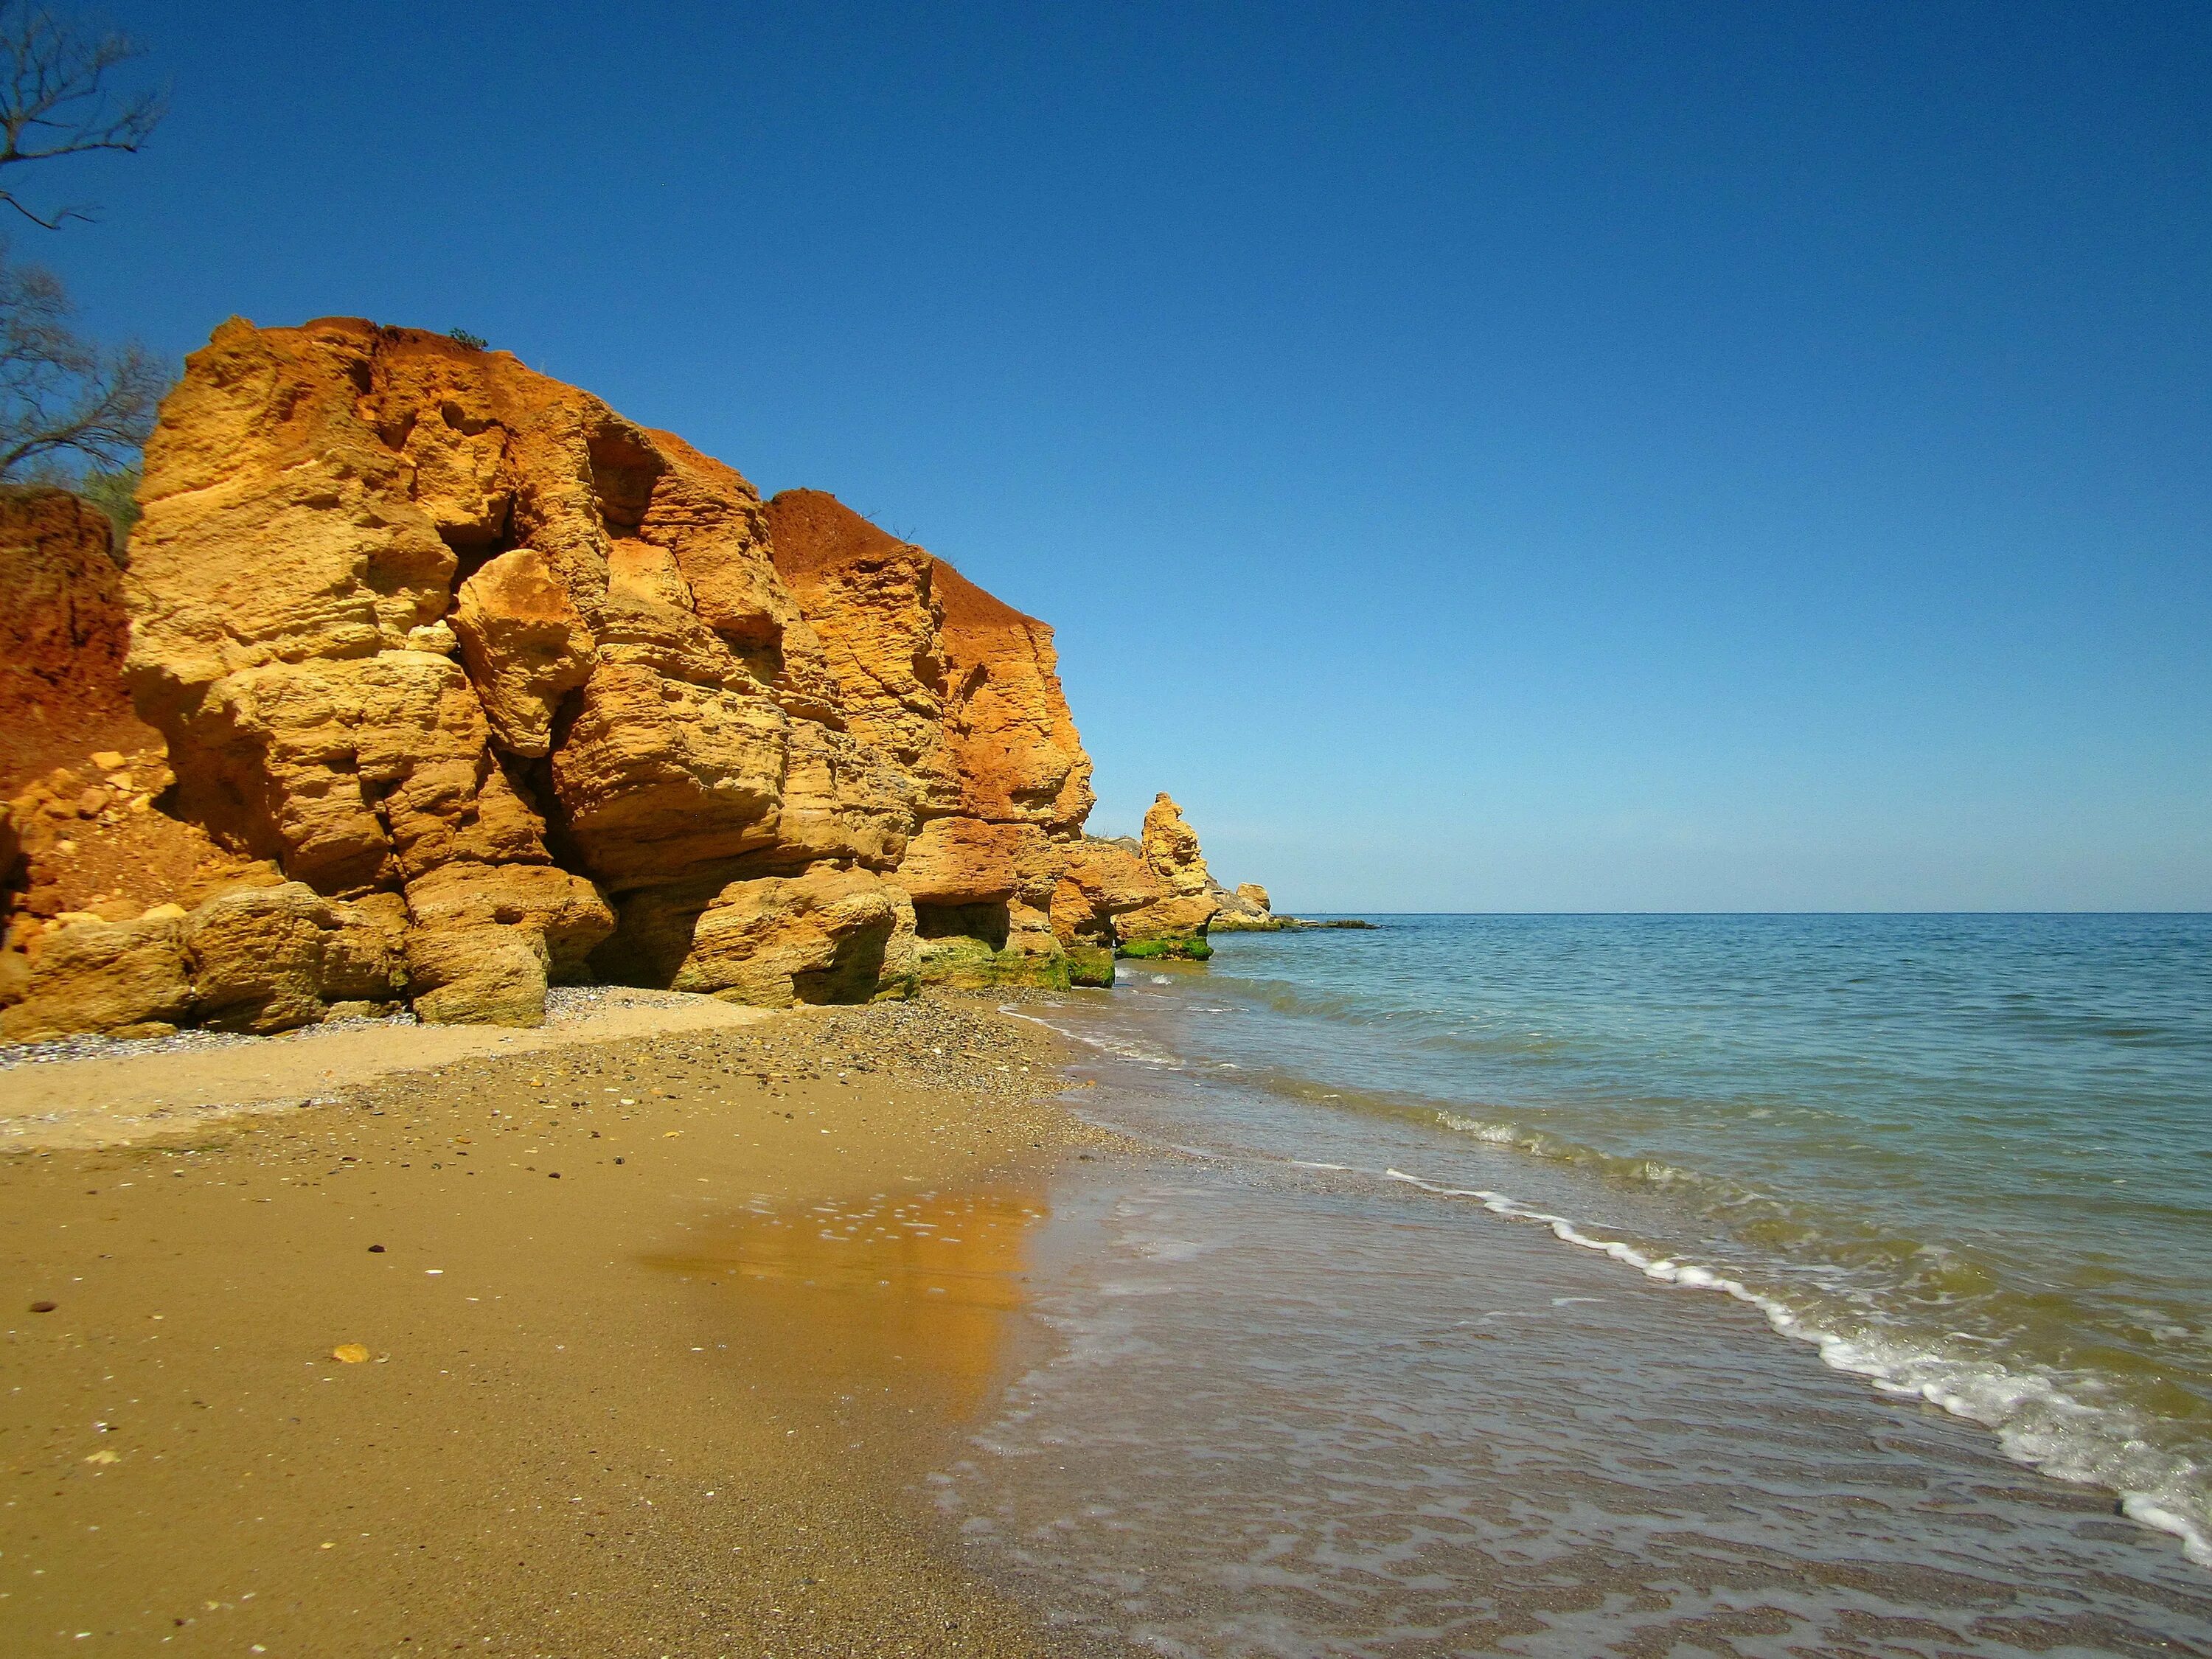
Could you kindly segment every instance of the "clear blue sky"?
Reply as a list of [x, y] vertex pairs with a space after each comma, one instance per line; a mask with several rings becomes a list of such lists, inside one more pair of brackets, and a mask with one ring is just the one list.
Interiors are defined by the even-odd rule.
[[181, 356], [233, 312], [272, 325], [333, 313], [474, 331], [738, 465], [761, 489], [825, 487], [1052, 623], [1102, 796], [1097, 827], [1128, 829], [1160, 787], [1185, 803], [1218, 872], [1314, 910], [2212, 907], [2212, 5], [2107, 3], [1027, 6], [118, 3], [173, 85], [174, 112], [147, 155], [89, 163], [53, 188], [105, 204], [102, 225], [13, 237], [70, 280], [91, 326]]

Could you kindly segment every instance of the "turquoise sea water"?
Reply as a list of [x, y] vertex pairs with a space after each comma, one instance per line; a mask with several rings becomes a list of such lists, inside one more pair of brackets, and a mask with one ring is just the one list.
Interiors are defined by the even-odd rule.
[[1375, 933], [1228, 936], [1206, 975], [1205, 1007], [1179, 1032], [1187, 1048], [1274, 1090], [1340, 1111], [1408, 1114], [1662, 1200], [1637, 1206], [1634, 1233], [1606, 1235], [1629, 1259], [1706, 1271], [1743, 1286], [1791, 1334], [1820, 1343], [1830, 1363], [1990, 1424], [2020, 1456], [2124, 1492], [2136, 1517], [2179, 1532], [2212, 1565], [2212, 915], [1393, 917]]
[[1185, 1653], [1666, 1652], [1679, 1630], [1722, 1652], [2167, 1652], [2212, 1639], [2212, 918], [2209, 916], [1382, 917], [1376, 931], [1224, 936], [1206, 967], [1126, 963], [1121, 986], [1032, 1010], [1096, 1055], [1077, 1107], [1183, 1160], [1091, 1199], [1075, 1192], [1035, 1290], [1065, 1352], [1022, 1379], [942, 1501], [1014, 1580], [1085, 1627]]

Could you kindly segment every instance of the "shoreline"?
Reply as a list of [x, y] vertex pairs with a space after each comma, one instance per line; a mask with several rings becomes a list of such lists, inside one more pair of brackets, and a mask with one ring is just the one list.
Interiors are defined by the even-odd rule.
[[[1042, 1283], [1034, 1313], [1069, 1339], [1064, 1353], [1016, 1381], [946, 1497], [996, 1580], [1053, 1611], [1062, 1629], [1144, 1630], [1177, 1650], [1294, 1631], [1304, 1652], [1364, 1652], [1380, 1632], [1416, 1631], [1456, 1652], [1539, 1632], [1563, 1652], [1648, 1645], [1711, 1614], [1710, 1586], [1808, 1648], [1940, 1638], [1961, 1653], [2007, 1650], [2006, 1628], [2092, 1648], [2170, 1645], [2212, 1629], [2201, 1568], [2102, 1485], [2080, 1485], [2022, 1462], [1982, 1423], [1926, 1400], [1886, 1396], [1777, 1335], [1771, 1318], [1692, 1273], [1626, 1273], [1601, 1243], [1659, 1203], [1413, 1114], [1317, 1109], [1334, 1096], [1284, 1085], [1281, 1024], [1237, 1033], [1237, 998], [1215, 975], [1148, 976], [1055, 1026], [1092, 1051], [1074, 1067], [1098, 1085], [1075, 1109], [1148, 1146], [1186, 1152], [1180, 1170], [1141, 1170], [1104, 1195], [1069, 1193], [1054, 1224], [1069, 1269]], [[1522, 1204], [1469, 1203], [1513, 1192]]]
[[[104, 1638], [131, 1650], [660, 1654], [1079, 1654], [1121, 1651], [1136, 1631], [1196, 1644], [1279, 1619], [1322, 1644], [1386, 1626], [1604, 1640], [1702, 1612], [1675, 1577], [1686, 1548], [1808, 1643], [1859, 1619], [1950, 1631], [1960, 1651], [1984, 1651], [1961, 1612], [2148, 1638], [2212, 1620], [2193, 1569], [2099, 1495], [2008, 1460], [1972, 1419], [1879, 1395], [1774, 1336], [1771, 1312], [1694, 1273], [1629, 1273], [1609, 1245], [1659, 1200], [1612, 1189], [1584, 1223], [1585, 1173], [1407, 1114], [1312, 1110], [1319, 1097], [1221, 1060], [1227, 999], [1212, 976], [1169, 969], [1109, 997], [999, 992], [773, 1014], [654, 994], [592, 994], [632, 1020], [691, 1025], [629, 1036], [571, 1007], [540, 1032], [477, 1031], [480, 1051], [444, 1058], [434, 1027], [341, 1028], [271, 1039], [160, 1039], [143, 1053], [0, 1067], [0, 1122], [56, 1138], [0, 1159], [0, 1230], [19, 1300], [0, 1306], [15, 1480], [0, 1499], [0, 1638], [32, 1651]], [[176, 1095], [198, 1060], [295, 1067], [362, 1046], [383, 1069], [315, 1098], [223, 1107], [207, 1073], [191, 1111], [6, 1117], [10, 1087], [154, 1066]], [[1345, 1538], [1426, 1542], [1387, 1571], [1338, 1551]], [[1240, 1576], [1261, 1533], [1281, 1545], [1263, 1582]]]
[[[1288, 988], [1280, 1004], [1210, 1008], [1191, 1061], [1202, 1070], [1235, 1054], [1228, 1071], [1301, 1104], [1370, 1112], [1440, 1132], [1439, 1164], [1374, 1162], [1367, 1173], [1470, 1202], [1658, 1285], [1721, 1294], [1752, 1310], [1768, 1330], [1881, 1397], [1936, 1408], [1987, 1435], [2008, 1462], [2100, 1498], [2201, 1571], [2212, 1565], [2212, 1520], [2201, 1398], [2205, 1364], [2188, 1262], [2206, 1235], [2169, 1237], [2169, 1266], [2136, 1254], [2127, 1274], [2110, 1276], [2081, 1250], [2084, 1233], [2130, 1225], [2156, 1189], [2124, 1127], [2107, 1145], [2075, 1141], [2069, 1171], [2029, 1157], [2018, 1168], [2045, 1196], [2033, 1231], [1996, 1207], [1986, 1188], [1944, 1170], [1966, 1204], [1884, 1203], [1875, 1153], [1895, 1155], [1905, 1121], [1923, 1147], [1949, 1134], [1947, 1087], [1970, 1105], [1988, 1168], [2011, 1167], [2017, 1147], [2062, 1143], [2074, 1111], [2063, 1084], [2003, 1075], [2004, 1051], [1978, 1056], [1998, 1083], [1946, 1074], [1936, 1061], [1922, 1076], [1888, 1079], [1879, 1109], [1840, 1096], [1838, 1110], [1819, 1109], [1822, 1079], [1792, 1078], [1789, 1088], [1741, 1058], [1660, 1104], [1700, 1038], [1677, 1031], [1685, 1049], [1613, 1069], [1583, 1010], [1540, 988], [1520, 1032], [1463, 1005], [1455, 1013], [1487, 1036], [1455, 1052], [1465, 1073], [1407, 1064], [1384, 1048], [1300, 1048], [1312, 986], [1260, 939], [1235, 945]], [[1641, 1018], [1672, 1018], [1662, 981], [1647, 978], [1628, 994]], [[1536, 1075], [1579, 1049], [1581, 1098]], [[1410, 1013], [1367, 986], [1353, 1012], [1376, 1023]], [[1484, 1148], [1510, 1154], [1510, 1163], [1483, 1173], [1437, 1174]], [[2010, 990], [2051, 988], [2002, 961], [1982, 966]], [[2185, 1180], [2155, 1198], [2176, 1218], [2198, 1202]], [[1540, 937], [1510, 918], [1430, 918], [1510, 930], [1523, 944]], [[1407, 1022], [1435, 1038], [1451, 1016], [1449, 1001]], [[1789, 1168], [1791, 1146], [1811, 1145], [1829, 1161]], [[1212, 1002], [1238, 1004], [1234, 978], [1213, 981]], [[1881, 964], [1856, 961], [1851, 983], [1880, 982]], [[2052, 1272], [2039, 1295], [2033, 1261], [2047, 1249]], [[2093, 1054], [2071, 1085], [2101, 1086]], [[1866, 1152], [1867, 1180], [1835, 1154]], [[1926, 928], [1925, 919], [1891, 919], [1891, 932]], [[1423, 929], [1409, 926], [1398, 945], [1418, 949]], [[1813, 918], [1796, 928], [1833, 929], [1834, 918]], [[1888, 1005], [1895, 1018], [1916, 1016], [1910, 1001]], [[1553, 937], [1590, 926], [1570, 918]], [[2158, 1006], [2138, 986], [2137, 1010]], [[2021, 1127], [1992, 1128], [2016, 1111]], [[1630, 924], [1672, 928], [1675, 918]]]
[[[227, 1650], [403, 1652], [456, 1643], [482, 1652], [1022, 1654], [1069, 1650], [949, 1556], [911, 1488], [948, 1434], [1004, 1384], [1029, 1245], [1058, 1160], [1109, 1139], [1055, 1104], [1064, 1049], [1050, 1032], [974, 1001], [944, 1000], [711, 1022], [660, 1034], [557, 1041], [543, 1032], [493, 1032], [486, 1048], [398, 1070], [408, 1042], [380, 1030], [382, 1071], [326, 1083], [311, 1111], [74, 1113], [15, 1139], [0, 1164], [0, 1232], [15, 1299], [4, 1314], [6, 1430], [17, 1479], [0, 1514], [0, 1636], [27, 1650], [86, 1639]], [[325, 1071], [357, 1032], [176, 1055], [58, 1061], [0, 1073], [0, 1086], [36, 1074], [40, 1088], [245, 1054]]]

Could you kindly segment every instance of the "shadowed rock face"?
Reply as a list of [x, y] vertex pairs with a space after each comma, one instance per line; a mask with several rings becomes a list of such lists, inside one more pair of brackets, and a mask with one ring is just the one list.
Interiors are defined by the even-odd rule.
[[106, 515], [65, 491], [45, 489], [0, 489], [0, 789], [12, 793], [35, 776], [99, 750], [136, 750], [153, 738], [134, 715], [122, 673], [129, 634], [121, 573], [111, 554], [111, 526]]
[[[285, 330], [229, 321], [191, 358], [149, 448], [127, 592], [132, 625], [128, 676], [139, 710], [167, 739], [175, 811], [325, 901], [396, 896], [406, 914], [387, 965], [426, 1016], [526, 1021], [539, 1017], [544, 984], [595, 972], [769, 1003], [902, 992], [939, 958], [970, 963], [982, 939], [995, 981], [1026, 961], [1064, 980], [1066, 936], [1099, 917], [1059, 900], [1063, 866], [1091, 805], [1090, 769], [1058, 682], [1050, 632], [817, 491], [763, 501], [737, 471], [515, 362], [428, 334], [337, 318]], [[255, 1018], [316, 1002], [297, 986], [258, 1000]], [[153, 1013], [123, 998], [140, 1023], [188, 1006], [173, 990]]]

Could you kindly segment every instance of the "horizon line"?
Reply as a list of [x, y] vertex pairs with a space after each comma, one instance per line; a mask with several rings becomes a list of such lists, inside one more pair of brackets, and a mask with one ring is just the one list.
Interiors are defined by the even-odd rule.
[[1281, 912], [1292, 919], [1340, 917], [1499, 916], [1672, 917], [1745, 916], [2212, 916], [2212, 907], [2178, 909], [2069, 908], [2065, 909], [1846, 909], [1581, 910], [1555, 909], [1451, 911], [1448, 910], [1392, 911], [1340, 909]]

